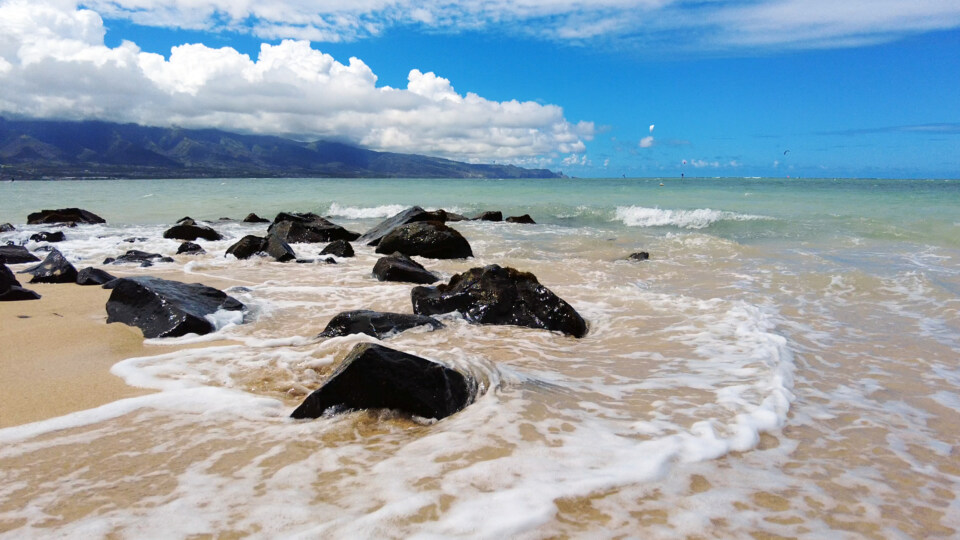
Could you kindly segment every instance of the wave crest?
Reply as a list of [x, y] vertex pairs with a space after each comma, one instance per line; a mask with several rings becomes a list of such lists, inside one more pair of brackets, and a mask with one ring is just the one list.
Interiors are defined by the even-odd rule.
[[670, 226], [688, 229], [702, 229], [722, 221], [742, 221], [765, 220], [772, 218], [759, 215], [743, 214], [706, 208], [690, 210], [675, 210], [634, 206], [616, 207], [615, 220], [621, 221], [628, 226], [643, 227], [661, 227]]
[[358, 207], [342, 206], [335, 202], [331, 206], [327, 213], [328, 215], [344, 217], [350, 219], [379, 218], [387, 218], [405, 210], [407, 206], [397, 204], [391, 205], [384, 205], [373, 207]]

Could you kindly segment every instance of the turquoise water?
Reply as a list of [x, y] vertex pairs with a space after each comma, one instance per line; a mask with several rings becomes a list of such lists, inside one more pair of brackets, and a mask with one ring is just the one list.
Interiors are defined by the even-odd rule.
[[[133, 181], [21, 182], [0, 184], [0, 219], [18, 227], [0, 237], [39, 253], [47, 247], [28, 238], [45, 227], [24, 225], [28, 213], [44, 208], [82, 207], [105, 217], [108, 224], [64, 229], [67, 240], [56, 245], [73, 264], [98, 266], [118, 275], [147, 275], [217, 284], [249, 306], [248, 320], [205, 337], [151, 340], [171, 353], [119, 362], [112, 373], [157, 393], [30, 425], [0, 429], [0, 538], [142, 536], [144, 531], [165, 531], [169, 536], [507, 538], [705, 537], [896, 538], [956, 537], [960, 532], [960, 425], [960, 180], [664, 179], [463, 180], [228, 179]], [[531, 215], [538, 225], [465, 221], [450, 223], [470, 241], [475, 257], [462, 260], [419, 260], [446, 280], [468, 268], [495, 263], [528, 271], [584, 315], [590, 331], [582, 340], [525, 328], [470, 325], [455, 313], [443, 316], [444, 330], [410, 331], [384, 339], [385, 345], [456, 367], [482, 381], [477, 402], [441, 422], [399, 418], [388, 413], [358, 412], [297, 423], [285, 417], [364, 337], [316, 338], [333, 315], [352, 308], [410, 312], [410, 284], [377, 282], [370, 273], [380, 254], [356, 244], [357, 256], [328, 264], [282, 264], [266, 259], [234, 260], [225, 249], [247, 234], [264, 234], [265, 226], [237, 222], [251, 211], [270, 219], [279, 211], [313, 211], [359, 233], [413, 204], [471, 215], [486, 210]], [[184, 215], [208, 221], [225, 239], [203, 243], [205, 256], [176, 255], [179, 242], [161, 238], [165, 228]], [[130, 248], [174, 257], [175, 261], [147, 268], [100, 265]], [[298, 256], [313, 259], [322, 246], [294, 244]], [[629, 262], [627, 253], [649, 251], [650, 261]], [[17, 315], [9, 304], [0, 306], [0, 323]], [[64, 454], [77, 463], [65, 469]]]

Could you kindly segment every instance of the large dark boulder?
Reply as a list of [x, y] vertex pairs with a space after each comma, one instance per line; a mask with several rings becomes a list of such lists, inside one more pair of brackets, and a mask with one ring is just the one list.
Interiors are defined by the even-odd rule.
[[16, 229], [12, 224], [8, 223], [3, 223], [1, 224], [0, 225], [0, 233], [7, 232], [12, 232], [16, 230]]
[[15, 301], [39, 299], [41, 296], [33, 291], [23, 288], [11, 270], [4, 264], [0, 261], [0, 301]]
[[296, 254], [288, 244], [273, 234], [269, 234], [266, 238], [253, 235], [247, 235], [227, 249], [226, 254], [234, 255], [238, 259], [246, 259], [257, 254], [265, 254], [270, 256], [279, 262], [285, 262], [296, 259]]
[[392, 253], [394, 254], [378, 259], [374, 267], [372, 273], [379, 281], [389, 281], [406, 282], [422, 284], [427, 284], [434, 283], [440, 279], [439, 276], [427, 270], [421, 265], [407, 256], [400, 253]]
[[87, 286], [96, 285], [103, 285], [117, 278], [103, 270], [92, 267], [87, 267], [80, 270], [77, 277], [76, 282], [79, 285]]
[[222, 236], [215, 230], [207, 226], [183, 223], [174, 226], [163, 233], [163, 238], [174, 239], [189, 241], [195, 241], [200, 238], [211, 241], [221, 240]]
[[42, 260], [29, 252], [25, 247], [13, 245], [5, 245], [0, 247], [0, 262], [4, 262], [7, 264], [19, 264], [33, 262], [37, 262]]
[[429, 258], [444, 259], [464, 258], [473, 256], [472, 250], [468, 242], [459, 232], [443, 223], [435, 221], [409, 223], [397, 228], [381, 239], [376, 249], [376, 253], [388, 253], [399, 252], [409, 256], [417, 255]]
[[97, 215], [85, 210], [77, 208], [66, 208], [55, 210], [43, 210], [28, 215], [27, 222], [29, 224], [81, 223], [88, 224], [96, 224], [105, 223], [104, 219]]
[[187, 242], [183, 242], [178, 248], [176, 254], [180, 254], [197, 255], [206, 253], [204, 249], [198, 244], [189, 241]]
[[263, 218], [259, 217], [256, 213], [249, 213], [243, 220], [244, 223], [270, 223], [270, 220]]
[[535, 222], [529, 214], [525, 214], [521, 216], [515, 216], [507, 217], [505, 221], [509, 223], [524, 224], [536, 224]]
[[29, 283], [75, 283], [78, 273], [76, 269], [58, 250], [54, 249], [48, 255], [40, 264], [19, 272], [30, 274], [33, 276]]
[[112, 291], [106, 305], [107, 323], [118, 322], [139, 327], [146, 338], [182, 336], [189, 333], [206, 334], [215, 330], [214, 325], [204, 317], [220, 310], [240, 311], [244, 309], [244, 305], [220, 290], [200, 284], [190, 284], [151, 277], [119, 278], [113, 282]]
[[345, 240], [349, 241], [356, 240], [360, 235], [354, 232], [349, 231], [337, 225], [322, 217], [312, 213], [292, 213], [282, 212], [276, 216], [267, 233], [275, 234], [280, 239], [289, 243], [324, 243], [336, 240]]
[[156, 262], [175, 262], [173, 258], [157, 253], [150, 253], [139, 250], [129, 250], [124, 254], [115, 258], [108, 258], [104, 260], [102, 264], [139, 264], [142, 266], [151, 266]]
[[428, 325], [434, 330], [443, 327], [442, 323], [431, 317], [422, 315], [380, 312], [369, 310], [356, 310], [337, 314], [317, 337], [334, 337], [360, 333], [381, 339], [389, 336], [415, 327]]
[[415, 287], [411, 293], [414, 313], [430, 315], [459, 311], [469, 323], [513, 325], [554, 330], [580, 338], [587, 334], [586, 323], [576, 310], [541, 284], [533, 274], [495, 265], [491, 265], [481, 268], [474, 268], [452, 277], [449, 283], [431, 287]]
[[418, 206], [413, 206], [383, 221], [366, 232], [356, 241], [370, 246], [374, 246], [378, 245], [381, 239], [397, 228], [406, 224], [423, 221], [439, 221], [441, 222], [463, 220], [463, 216], [449, 213], [443, 210], [431, 211], [427, 211]]
[[50, 232], [46, 231], [43, 231], [30, 236], [30, 240], [36, 242], [47, 242], [52, 243], [61, 242], [65, 240], [65, 234], [61, 231]]
[[486, 221], [499, 222], [503, 220], [502, 212], [498, 211], [485, 211], [472, 218], [474, 220]]
[[340, 257], [354, 257], [355, 253], [350, 243], [345, 240], [337, 240], [327, 245], [320, 253], [320, 255], [334, 255]]
[[442, 419], [455, 413], [467, 406], [474, 398], [478, 384], [472, 378], [438, 363], [375, 344], [365, 343], [356, 345], [323, 386], [312, 393], [290, 415], [294, 418], [317, 418], [330, 408], [334, 411], [372, 409], [390, 409], [424, 418]]

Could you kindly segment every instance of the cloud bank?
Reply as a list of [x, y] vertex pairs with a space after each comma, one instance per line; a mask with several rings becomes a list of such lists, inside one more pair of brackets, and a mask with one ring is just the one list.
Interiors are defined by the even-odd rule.
[[169, 27], [247, 32], [265, 39], [289, 38], [331, 42], [375, 36], [394, 26], [411, 26], [444, 32], [497, 29], [507, 33], [565, 42], [615, 41], [619, 44], [633, 43], [640, 49], [669, 50], [728, 50], [733, 49], [842, 47], [887, 41], [913, 33], [960, 27], [960, 4], [954, 0], [815, 0], [590, 0], [476, 0], [469, 2], [435, 0], [87, 0], [83, 4], [109, 18], [127, 19], [139, 24]]
[[[474, 93], [459, 94], [447, 78], [411, 69], [406, 89], [377, 86], [377, 77], [363, 61], [352, 57], [346, 65], [300, 41], [286, 40], [277, 45], [263, 44], [256, 60], [231, 48], [213, 49], [197, 43], [174, 47], [169, 57], [143, 52], [130, 41], [112, 49], [104, 45], [104, 26], [100, 14], [67, 1], [6, 0], [0, 6], [0, 113], [38, 118], [95, 119], [159, 126], [208, 127], [247, 132], [345, 140], [378, 150], [428, 154], [469, 161], [527, 162], [539, 157], [583, 152], [594, 131], [592, 122], [568, 123], [560, 106], [530, 102], [488, 100]], [[160, 10], [171, 18], [188, 11], [198, 21], [223, 8], [218, 2], [184, 1], [163, 4], [140, 0], [141, 14]], [[286, 5], [262, 0], [230, 3], [229, 17], [243, 17], [252, 10], [264, 16], [274, 13], [277, 21], [290, 19], [298, 12]], [[358, 8], [373, 8], [386, 3], [361, 0], [348, 4]], [[122, 9], [125, 2], [100, 2], [105, 8]], [[327, 2], [334, 6], [348, 3]]]

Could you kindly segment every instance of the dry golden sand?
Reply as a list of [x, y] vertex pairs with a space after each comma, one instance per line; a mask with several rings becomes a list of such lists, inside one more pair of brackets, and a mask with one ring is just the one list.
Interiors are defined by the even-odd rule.
[[98, 286], [81, 286], [73, 284], [28, 284], [22, 279], [24, 286], [42, 295], [41, 300], [8, 302], [0, 302], [0, 428], [42, 420], [99, 406], [119, 399], [146, 394], [152, 390], [127, 386], [123, 380], [110, 373], [110, 368], [122, 359], [166, 353], [188, 346], [145, 345], [141, 331], [137, 328], [118, 323], [107, 324], [105, 305], [111, 292]]

